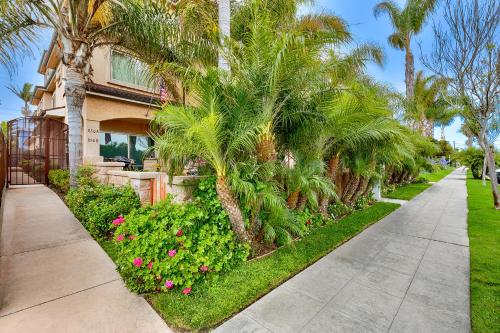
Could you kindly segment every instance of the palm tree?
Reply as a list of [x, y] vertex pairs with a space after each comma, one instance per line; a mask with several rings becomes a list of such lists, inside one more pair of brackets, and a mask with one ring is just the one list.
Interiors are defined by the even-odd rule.
[[406, 116], [413, 125], [414, 129], [426, 136], [432, 138], [434, 134], [434, 127], [435, 123], [440, 117], [444, 117], [450, 107], [447, 101], [446, 90], [448, 86], [448, 80], [432, 76], [426, 77], [422, 71], [418, 71], [415, 79], [414, 88], [414, 97], [412, 101], [407, 104], [406, 112], [407, 112]]
[[76, 169], [82, 162], [82, 118], [81, 114], [85, 96], [85, 83], [92, 73], [90, 61], [94, 48], [107, 42], [104, 37], [108, 29], [114, 25], [112, 15], [112, 7], [119, 4], [119, 0], [68, 0], [34, 1], [15, 0], [3, 4], [1, 8], [0, 31], [0, 61], [5, 65], [11, 66], [15, 63], [16, 55], [28, 52], [38, 33], [44, 28], [53, 29], [56, 35], [57, 45], [60, 49], [62, 63], [65, 68], [64, 89], [68, 114], [68, 122], [69, 130], [68, 141], [70, 180], [72, 186], [76, 186]]
[[444, 110], [439, 114], [437, 115], [436, 119], [436, 123], [441, 129], [441, 140], [446, 140], [445, 135], [445, 128], [449, 126], [453, 123], [455, 119], [458, 115], [458, 111], [453, 109], [449, 110]]
[[246, 230], [243, 216], [236, 196], [230, 185], [229, 173], [237, 161], [254, 149], [261, 126], [259, 117], [241, 119], [236, 123], [228, 124], [229, 118], [224, 110], [228, 106], [226, 100], [221, 96], [221, 92], [224, 88], [217, 71], [210, 70], [207, 75], [200, 79], [198, 85], [194, 91], [198, 97], [195, 108], [186, 106], [182, 107], [167, 105], [156, 116], [155, 123], [160, 126], [159, 134], [153, 135], [160, 157], [168, 166], [177, 161], [183, 163], [188, 158], [201, 158], [213, 169], [217, 179], [216, 184], [217, 195], [228, 215], [233, 229], [240, 241], [247, 242], [250, 238]]
[[421, 31], [426, 20], [436, 7], [437, 0], [408, 0], [403, 10], [393, 1], [384, 1], [377, 4], [374, 9], [374, 14], [376, 18], [382, 14], [387, 14], [395, 30], [393, 34], [388, 37], [388, 41], [391, 46], [397, 49], [405, 51], [405, 74], [406, 96], [409, 101], [413, 100], [414, 92], [414, 59], [411, 47], [412, 38]]
[[18, 88], [12, 85], [6, 87], [10, 90], [10, 91], [18, 97], [24, 102], [24, 106], [21, 110], [21, 114], [25, 117], [30, 116], [31, 112], [29, 106], [29, 102], [30, 102], [34, 92], [32, 88], [34, 86], [30, 83], [24, 83], [23, 87], [22, 88]]

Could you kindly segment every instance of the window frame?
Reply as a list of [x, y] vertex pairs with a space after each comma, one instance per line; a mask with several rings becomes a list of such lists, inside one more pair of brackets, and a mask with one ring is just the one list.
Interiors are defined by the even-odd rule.
[[[154, 93], [155, 91], [154, 83], [152, 87], [143, 86], [113, 78], [113, 53], [118, 53], [127, 57], [133, 58], [133, 57], [124, 52], [118, 50], [113, 48], [110, 49], [109, 64], [109, 81], [110, 83], [130, 88], [137, 90], [140, 90]], [[139, 61], [141, 60], [137, 59], [135, 60]]]

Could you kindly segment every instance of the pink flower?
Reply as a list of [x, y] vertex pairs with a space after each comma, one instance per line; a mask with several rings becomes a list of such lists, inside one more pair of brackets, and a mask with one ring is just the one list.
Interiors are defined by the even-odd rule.
[[179, 229], [176, 234], [177, 237], [179, 237], [183, 235], [183, 233], [182, 229]]
[[170, 250], [168, 253], [169, 258], [170, 257], [174, 257], [176, 254], [177, 253], [175, 249], [172, 249], [174, 250]]
[[133, 262], [134, 266], [139, 267], [141, 267], [143, 263], [143, 259], [139, 257], [138, 257], [134, 259]]
[[112, 221], [113, 225], [117, 225], [116, 226], [123, 224], [125, 221], [124, 217], [121, 214], [120, 216]]
[[207, 267], [209, 266], [203, 265], [200, 267], [200, 271], [205, 272], [207, 272], [209, 268]]
[[122, 234], [121, 234], [117, 236], [116, 239], [118, 241], [122, 241], [123, 240], [125, 236]]
[[150, 261], [147, 266], [148, 269], [151, 270], [153, 266], [153, 262], [151, 261]]
[[174, 285], [172, 281], [170, 280], [166, 280], [165, 283], [165, 287], [168, 289], [172, 289]]
[[186, 288], [185, 289], [184, 288], [182, 292], [184, 295], [188, 295], [192, 290], [191, 288]]
[[136, 238], [136, 236], [132, 235], [130, 235], [129, 238], [131, 240], [135, 240]]

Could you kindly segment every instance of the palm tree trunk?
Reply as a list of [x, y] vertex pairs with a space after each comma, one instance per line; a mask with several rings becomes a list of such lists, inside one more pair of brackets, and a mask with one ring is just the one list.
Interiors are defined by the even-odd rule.
[[359, 184], [351, 199], [350, 198], [350, 202], [354, 203], [362, 196], [363, 196], [366, 189], [368, 187], [369, 181], [368, 177], [361, 177], [359, 183]]
[[[340, 158], [339, 154], [336, 154], [331, 157], [328, 163], [327, 176], [331, 181], [335, 183], [336, 178], [340, 160]], [[320, 200], [319, 210], [321, 214], [325, 217], [327, 217], [328, 211], [328, 207], [330, 199], [328, 196], [323, 195]]]
[[70, 181], [71, 188], [72, 187], [76, 186], [76, 172], [78, 168], [82, 163], [82, 110], [85, 97], [85, 81], [82, 73], [76, 71], [70, 67], [66, 67], [65, 90], [66, 103], [68, 118], [68, 151], [69, 159]]
[[303, 194], [302, 193], [299, 197], [299, 199], [297, 205], [297, 210], [302, 211], [304, 210], [307, 202], [307, 196], [306, 196]]
[[441, 128], [441, 140], [445, 141], [445, 127], [442, 123]]
[[[230, 24], [231, 20], [230, 15], [231, 15], [230, 10], [230, 0], [218, 0], [218, 16], [219, 30], [221, 42], [222, 49], [225, 50], [225, 39], [230, 37]], [[219, 51], [218, 64], [219, 68], [226, 71], [230, 70], [229, 64], [223, 52]]]
[[405, 76], [406, 92], [406, 96], [408, 100], [413, 100], [414, 92], [414, 60], [413, 55], [410, 48], [410, 45], [407, 45], [406, 49], [405, 62]]
[[216, 189], [218, 197], [221, 203], [228, 215], [233, 230], [236, 234], [238, 238], [241, 242], [248, 242], [249, 238], [245, 228], [243, 216], [241, 210], [237, 201], [227, 183], [226, 177], [218, 177], [216, 184]]
[[354, 176], [353, 179], [352, 183], [349, 189], [349, 191], [346, 195], [345, 201], [349, 204], [352, 204], [353, 199], [359, 186], [359, 185], [361, 178], [360, 176]]
[[291, 192], [287, 199], [287, 205], [289, 209], [295, 209], [297, 206], [298, 201], [300, 192], [301, 191], [298, 190]]

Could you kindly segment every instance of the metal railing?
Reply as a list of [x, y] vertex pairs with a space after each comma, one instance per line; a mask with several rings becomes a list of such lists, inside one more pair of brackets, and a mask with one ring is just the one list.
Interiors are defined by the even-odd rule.
[[3, 191], [6, 185], [7, 155], [7, 146], [5, 137], [2, 129], [0, 127], [0, 202], [1, 202]]

